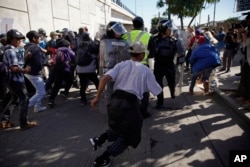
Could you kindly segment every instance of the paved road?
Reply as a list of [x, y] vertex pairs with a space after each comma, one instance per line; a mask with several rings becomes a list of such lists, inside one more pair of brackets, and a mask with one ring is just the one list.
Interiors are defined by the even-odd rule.
[[[245, 124], [238, 113], [240, 112], [247, 116], [249, 115], [249, 111], [239, 110], [235, 100], [220, 92], [211, 96], [203, 96], [200, 88], [196, 87], [194, 96], [188, 95], [188, 79], [190, 75], [186, 73], [184, 77], [183, 93], [174, 100], [170, 100], [167, 86], [164, 88], [166, 109], [162, 110], [157, 110], [153, 108], [156, 99], [151, 96], [149, 109], [153, 116], [145, 120], [143, 125], [142, 134], [142, 140], [137, 149], [130, 148], [121, 155], [113, 159], [113, 167], [221, 167], [229, 167], [229, 154], [230, 150], [250, 150], [250, 139], [249, 124]], [[7, 167], [85, 167], [92, 166], [92, 163], [96, 156], [102, 153], [108, 143], [94, 153], [89, 145], [88, 138], [98, 135], [107, 129], [107, 115], [101, 111], [90, 109], [89, 106], [81, 107], [80, 104], [79, 93], [77, 89], [72, 89], [68, 98], [66, 99], [59, 95], [56, 100], [57, 106], [40, 113], [29, 112], [30, 120], [38, 120], [38, 126], [32, 129], [26, 131], [22, 131], [17, 127], [7, 130], [0, 130], [0, 167]], [[230, 73], [218, 73], [219, 83], [219, 89], [236, 89], [239, 79], [233, 75], [239, 72], [239, 67], [236, 62]], [[12, 120], [18, 126], [18, 112], [14, 111]], [[94, 88], [88, 95], [89, 98], [94, 97], [95, 91]], [[47, 99], [43, 101], [46, 103]]]
[[[183, 93], [174, 100], [169, 99], [168, 89], [165, 87], [166, 96], [165, 101], [168, 108], [161, 111], [153, 109], [156, 99], [152, 97], [151, 102], [150, 110], [152, 117], [144, 121], [141, 143], [137, 149], [130, 148], [121, 155], [113, 159], [113, 167], [192, 167], [225, 167], [229, 166], [229, 150], [250, 150], [249, 138], [250, 140], [250, 133], [240, 126], [237, 119], [234, 119], [227, 108], [214, 100], [212, 96], [202, 96], [199, 88], [196, 88], [196, 93], [193, 97], [187, 93], [188, 86], [184, 84]], [[50, 167], [86, 167], [91, 166], [93, 161], [97, 155], [101, 154], [105, 147], [109, 143], [99, 150], [95, 152], [89, 146], [88, 139], [102, 133], [107, 127], [107, 115], [100, 111], [91, 109], [87, 106], [81, 108], [78, 90], [72, 89], [68, 99], [58, 96], [57, 99], [57, 106], [40, 113], [29, 112], [30, 119], [38, 121], [38, 126], [32, 129], [25, 131], [21, 131], [18, 127], [7, 130], [0, 130], [0, 167], [31, 167], [35, 166], [39, 167], [43, 166]], [[18, 111], [13, 114], [13, 119], [18, 125]], [[94, 90], [87, 96], [90, 98], [95, 94]]]

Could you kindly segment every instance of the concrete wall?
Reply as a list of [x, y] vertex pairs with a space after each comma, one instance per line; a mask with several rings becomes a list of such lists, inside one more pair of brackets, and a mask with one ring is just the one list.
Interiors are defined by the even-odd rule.
[[[86, 26], [89, 28], [89, 32], [92, 38], [100, 28], [106, 25], [109, 21], [114, 20], [120, 21], [127, 24], [131, 21], [134, 16], [130, 14], [122, 8], [118, 6], [110, 0], [0, 0], [0, 33], [6, 33], [9, 29], [14, 28], [20, 31], [25, 34], [30, 30], [37, 30], [40, 28], [44, 28], [48, 36], [51, 31], [60, 30], [64, 28], [68, 28], [74, 31], [78, 31], [78, 27]], [[112, 14], [114, 17], [113, 19]]]

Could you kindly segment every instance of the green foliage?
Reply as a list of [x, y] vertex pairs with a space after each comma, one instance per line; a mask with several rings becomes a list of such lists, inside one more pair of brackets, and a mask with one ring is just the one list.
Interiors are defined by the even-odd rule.
[[[218, 2], [221, 0], [164, 0], [158, 0], [157, 4], [156, 5], [157, 7], [162, 8], [166, 6], [167, 9], [166, 12], [179, 17], [182, 24], [183, 22], [183, 18], [187, 17], [191, 17], [192, 18], [189, 25], [191, 25], [191, 24], [193, 20], [201, 11], [204, 7], [204, 4], [208, 3], [209, 4], [216, 3], [214, 2]], [[182, 27], [183, 29], [183, 24]]]

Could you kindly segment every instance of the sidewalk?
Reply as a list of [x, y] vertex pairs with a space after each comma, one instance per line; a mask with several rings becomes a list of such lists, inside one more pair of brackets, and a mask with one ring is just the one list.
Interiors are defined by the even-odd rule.
[[238, 85], [240, 81], [241, 78], [242, 77], [234, 75], [240, 72], [240, 62], [239, 64], [240, 56], [238, 55], [236, 55], [232, 62], [232, 67], [230, 68], [230, 72], [226, 73], [224, 71], [222, 72], [217, 72], [218, 84], [218, 90], [216, 91], [215, 96], [219, 99], [240, 117], [244, 123], [250, 126], [250, 111], [244, 109], [243, 104], [240, 103], [234, 96], [234, 94], [238, 88]]

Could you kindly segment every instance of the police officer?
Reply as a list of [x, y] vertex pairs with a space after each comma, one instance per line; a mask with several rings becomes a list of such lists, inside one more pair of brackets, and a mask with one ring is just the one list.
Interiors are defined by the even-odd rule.
[[[128, 42], [125, 41], [120, 37], [127, 32], [123, 25], [121, 23], [114, 21], [110, 21], [106, 27], [106, 33], [102, 38], [100, 42], [99, 53], [99, 74], [101, 79], [105, 73], [109, 70], [113, 68], [116, 64], [122, 61], [130, 59], [129, 46]], [[107, 113], [107, 111], [106, 107], [109, 101], [110, 101], [111, 95], [113, 92], [114, 81], [110, 81], [106, 86], [98, 105], [99, 108], [102, 113]]]
[[[144, 23], [143, 19], [139, 16], [137, 16], [132, 20], [133, 24], [133, 30], [123, 35], [122, 38], [130, 43], [138, 42], [139, 41], [144, 44], [144, 45], [147, 49], [148, 45], [148, 44], [151, 34], [143, 30], [144, 28]], [[143, 100], [142, 98], [140, 108], [143, 118], [147, 118], [151, 116], [151, 115], [147, 110], [149, 103], [149, 98], [150, 94], [147, 92], [146, 91], [143, 95]], [[145, 54], [144, 59], [140, 62], [148, 67], [149, 67], [148, 62], [148, 52], [145, 52]]]
[[[164, 75], [166, 77], [172, 99], [176, 98], [175, 97], [175, 69], [174, 58], [177, 52], [177, 47], [175, 38], [171, 37], [172, 31], [172, 26], [173, 28], [171, 21], [167, 19], [164, 19], [160, 20], [157, 27], [159, 32], [154, 36], [151, 37], [149, 41], [149, 47], [148, 45], [149, 55], [150, 59], [151, 57], [155, 59], [154, 70], [154, 74], [159, 85], [163, 88], [163, 79]], [[164, 97], [163, 92], [157, 96], [157, 103], [156, 108], [159, 109], [164, 108]]]

